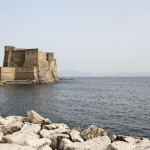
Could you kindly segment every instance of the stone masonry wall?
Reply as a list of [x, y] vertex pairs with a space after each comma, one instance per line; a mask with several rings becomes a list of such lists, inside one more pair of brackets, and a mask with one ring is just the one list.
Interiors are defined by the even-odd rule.
[[46, 53], [41, 51], [40, 52], [38, 48], [30, 49], [25, 49], [19, 48], [19, 49], [12, 46], [5, 46], [5, 52], [4, 61], [4, 65], [3, 63], [4, 68], [1, 68], [0, 79], [3, 80], [32, 80], [46, 82], [52, 82], [57, 81], [58, 77], [57, 76], [57, 70], [56, 59], [54, 59], [54, 53], [46, 52]]
[[17, 67], [16, 69], [15, 76], [15, 80], [34, 80], [34, 67], [25, 67], [27, 68], [23, 67]]
[[13, 67], [1, 67], [0, 70], [0, 80], [14, 80], [15, 78], [15, 68]]
[[26, 49], [25, 54], [25, 61], [23, 67], [32, 67], [30, 66], [34, 67], [32, 66], [38, 66], [38, 49]]

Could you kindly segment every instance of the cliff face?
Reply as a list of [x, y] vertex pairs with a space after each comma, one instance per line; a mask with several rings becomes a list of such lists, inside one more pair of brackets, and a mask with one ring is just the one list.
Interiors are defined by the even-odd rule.
[[3, 67], [0, 68], [0, 79], [1, 81], [24, 80], [38, 82], [38, 83], [43, 82], [54, 82], [58, 80], [57, 73], [57, 67], [56, 60], [54, 57], [54, 53], [48, 52], [44, 53], [46, 52], [39, 51], [39, 49], [38, 48], [32, 49], [18, 49], [12, 46], [5, 46], [5, 53]]

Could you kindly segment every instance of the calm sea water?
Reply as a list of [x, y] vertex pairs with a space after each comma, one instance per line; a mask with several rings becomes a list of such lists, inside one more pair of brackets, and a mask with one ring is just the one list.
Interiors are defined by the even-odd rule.
[[71, 127], [79, 126], [83, 129], [87, 127], [92, 124], [94, 124], [105, 129], [111, 130], [113, 132], [117, 134], [122, 134], [138, 136], [150, 137], [150, 78], [73, 78], [76, 80], [67, 80], [61, 81], [56, 84], [43, 84], [38, 86], [28, 85], [18, 85], [0, 86], [0, 115], [4, 116], [13, 115], [21, 115], [26, 116], [26, 112], [33, 109], [45, 117], [49, 117], [51, 121], [56, 122], [62, 122], [66, 123]]

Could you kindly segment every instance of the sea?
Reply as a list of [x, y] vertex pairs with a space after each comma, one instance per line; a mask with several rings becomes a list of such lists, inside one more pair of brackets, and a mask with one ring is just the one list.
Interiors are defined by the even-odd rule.
[[71, 128], [75, 127], [79, 127], [83, 130], [91, 125], [95, 125], [104, 129], [111, 131], [115, 134], [124, 135], [129, 135], [139, 137], [146, 137], [150, 138], [150, 78], [146, 77], [141, 78], [137, 77], [102, 77], [96, 78], [71, 78], [71, 80], [62, 80], [55, 84], [26, 85], [16, 85], [0, 86], [0, 115], [4, 117], [11, 115], [16, 115], [27, 116], [27, 111], [34, 110], [43, 116], [43, 117], [48, 118], [53, 122], [64, 123], [68, 124]]

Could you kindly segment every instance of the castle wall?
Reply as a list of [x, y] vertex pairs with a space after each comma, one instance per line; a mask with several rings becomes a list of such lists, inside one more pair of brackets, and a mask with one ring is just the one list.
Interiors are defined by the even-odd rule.
[[54, 60], [50, 62], [50, 71], [54, 79], [57, 78], [57, 68], [56, 59], [54, 59]]
[[17, 67], [15, 73], [15, 80], [34, 80], [35, 78], [35, 67]]
[[19, 66], [23, 66], [25, 59], [25, 49], [16, 49], [15, 47], [11, 46], [5, 46], [5, 51], [4, 62], [3, 66], [6, 67], [12, 67]]
[[23, 67], [31, 67], [38, 66], [38, 51], [39, 53], [38, 49], [26, 49], [25, 54], [25, 61]]
[[55, 64], [54, 53], [46, 53], [39, 51], [39, 58], [38, 56], [39, 60], [39, 78], [41, 81], [45, 80], [47, 82], [51, 82], [56, 80], [57, 78], [56, 72], [55, 69], [56, 71], [55, 67], [57, 67]]
[[13, 67], [1, 67], [0, 70], [0, 80], [14, 80], [15, 78], [15, 68]]
[[38, 55], [38, 59], [41, 60], [45, 60], [46, 62], [46, 53], [44, 52], [39, 51]]
[[25, 50], [18, 50], [16, 51], [12, 51], [11, 58], [11, 62], [12, 64], [10, 65], [19, 67], [23, 66], [25, 59]]
[[5, 51], [4, 62], [3, 66], [5, 67], [0, 68], [0, 79], [3, 80], [34, 80], [38, 82], [50, 82], [57, 81], [57, 68], [56, 61], [54, 58], [54, 53], [47, 52], [47, 53], [40, 51], [37, 48], [33, 49], [19, 49], [12, 46], [5, 46]]
[[4, 47], [5, 51], [12, 51], [17, 49], [13, 46], [6, 46]]
[[48, 62], [46, 58], [47, 58], [47, 56], [45, 52], [43, 52], [39, 51], [38, 58], [39, 66], [39, 70], [44, 70], [42, 71], [48, 70]]
[[45, 58], [49, 61], [54, 61], [54, 53], [47, 52], [46, 55], [47, 58]]
[[5, 51], [4, 58], [3, 66], [5, 67], [9, 67], [9, 64], [8, 63], [10, 59], [10, 52], [9, 51]]

